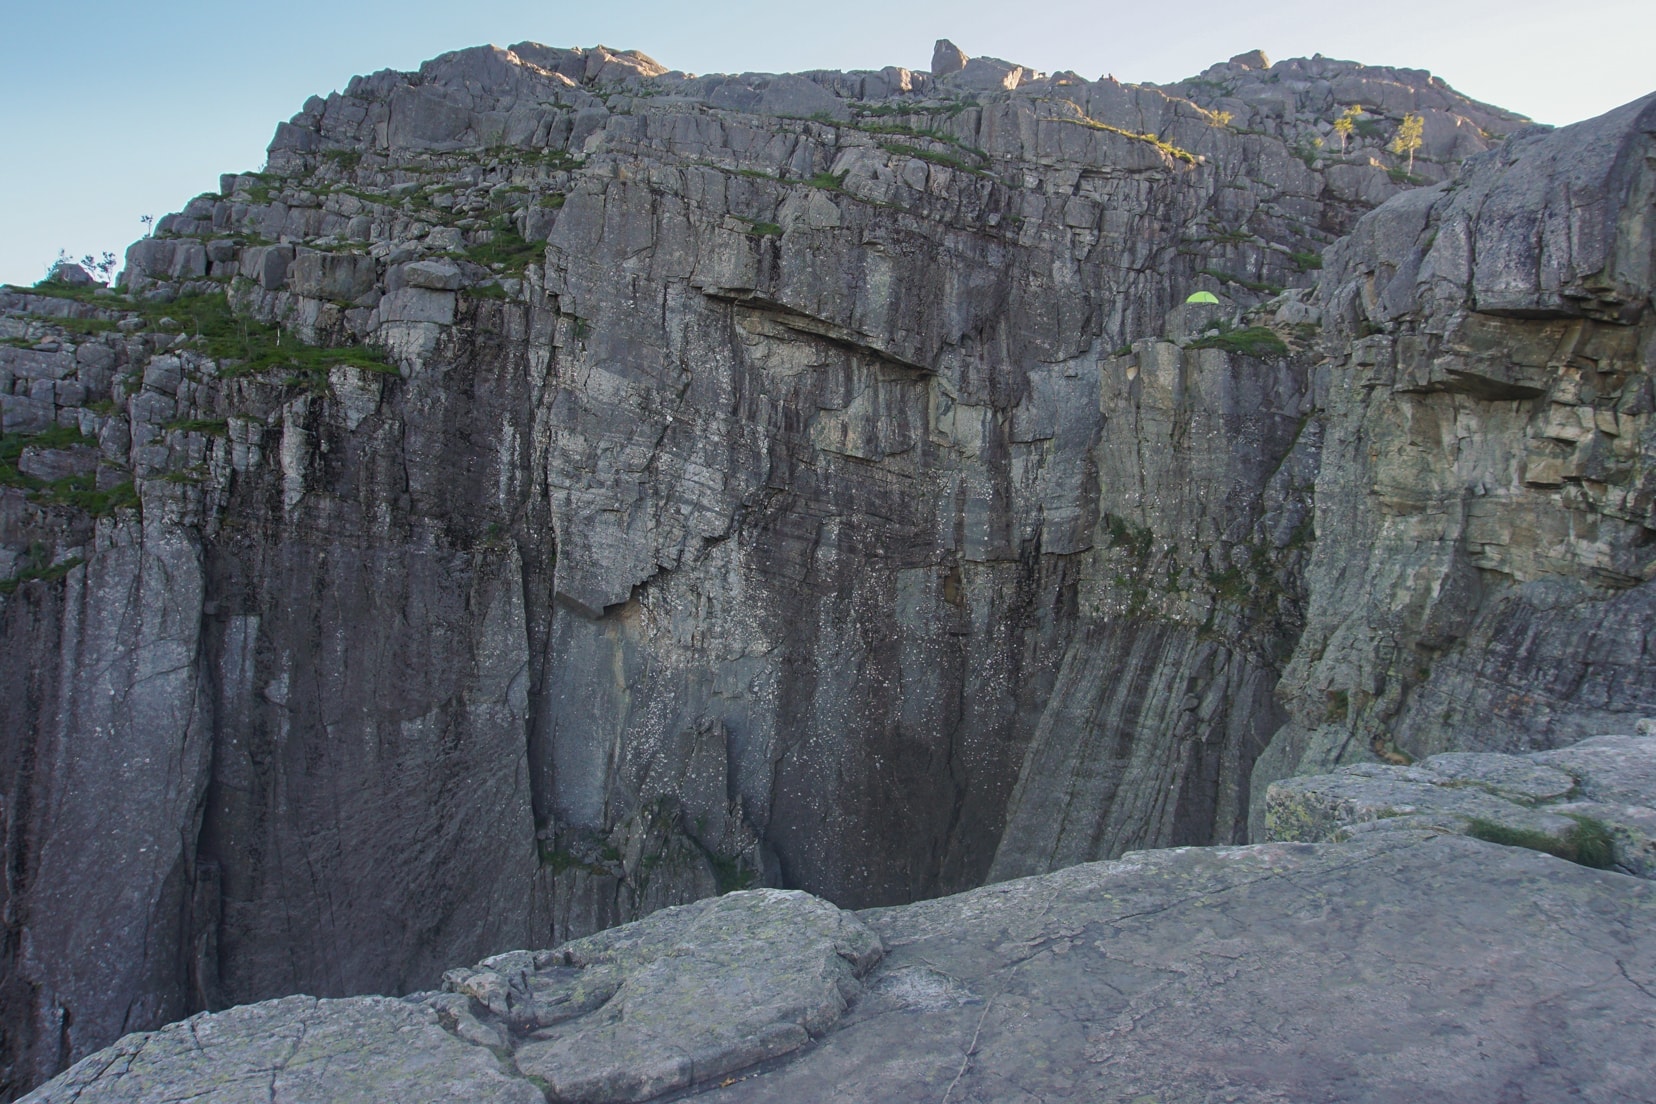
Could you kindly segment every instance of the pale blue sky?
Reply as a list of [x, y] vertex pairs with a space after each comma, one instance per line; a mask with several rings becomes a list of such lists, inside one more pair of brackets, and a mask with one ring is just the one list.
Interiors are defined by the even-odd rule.
[[540, 0], [443, 0], [280, 0], [257, 4], [222, 0], [0, 0], [0, 281], [33, 282], [58, 252], [120, 251], [141, 232], [139, 215], [167, 213], [216, 183], [219, 172], [259, 168], [276, 121], [292, 116], [309, 95], [340, 89], [352, 75], [389, 67], [407, 69], [436, 54], [469, 45], [521, 41], [641, 49], [670, 67], [693, 72], [928, 66], [934, 39], [948, 36], [969, 54], [991, 54], [1040, 68], [1168, 83], [1255, 46], [1274, 58], [1314, 54], [1431, 70], [1467, 94], [1555, 124], [1576, 121], [1656, 90], [1656, 1], [1612, 0], [1562, 7], [1554, 0], [1393, 0], [1383, 5], [1304, 0], [994, 3], [977, 0], [845, 0], [808, 4], [738, 0]]

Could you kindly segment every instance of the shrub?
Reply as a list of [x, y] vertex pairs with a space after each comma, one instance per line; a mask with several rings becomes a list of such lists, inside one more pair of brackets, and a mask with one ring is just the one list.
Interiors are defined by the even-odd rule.
[[1289, 350], [1284, 341], [1271, 329], [1259, 325], [1201, 338], [1191, 343], [1189, 349], [1218, 348], [1230, 353], [1251, 357], [1260, 358], [1286, 355]]

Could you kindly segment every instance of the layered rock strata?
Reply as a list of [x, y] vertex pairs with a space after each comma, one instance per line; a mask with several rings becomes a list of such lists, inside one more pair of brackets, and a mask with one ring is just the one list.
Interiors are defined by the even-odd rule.
[[[1645, 567], [1649, 292], [1645, 108], [1544, 137], [1418, 73], [1246, 55], [1175, 87], [1138, 87], [941, 52], [937, 70], [688, 77], [634, 54], [520, 44], [361, 78], [279, 127], [265, 172], [229, 176], [129, 251], [125, 298], [58, 286], [1, 293], [0, 699], [7, 867], [0, 1043], [13, 1092], [120, 1036], [196, 1011], [301, 991], [325, 997], [429, 988], [452, 962], [563, 940], [735, 886], [786, 884], [853, 906], [893, 904], [1147, 846], [1240, 841], [1266, 781], [1358, 756], [1568, 740], [1649, 708], [1650, 662], [1634, 647]], [[1457, 315], [1450, 282], [1428, 297], [1401, 293], [1447, 267], [1456, 232], [1487, 260], [1502, 234], [1559, 225], [1572, 260], [1515, 273]], [[1510, 621], [1536, 642], [1499, 669], [1558, 679], [1541, 694], [1503, 696], [1504, 730], [1428, 725], [1430, 703], [1485, 684], [1480, 656]], [[1488, 464], [1402, 444], [1444, 405], [1470, 410]], [[1441, 487], [1470, 500], [1473, 475], [1515, 510], [1464, 530], [1440, 525]], [[1568, 356], [1506, 351], [1509, 334], [1548, 334], [1570, 310], [1587, 311]], [[1360, 383], [1383, 350], [1414, 350], [1420, 386]], [[1383, 148], [1404, 112], [1427, 120], [1413, 176]], [[1504, 141], [1461, 185], [1419, 189]], [[1512, 393], [1454, 383], [1478, 374], [1531, 380]], [[1587, 616], [1603, 645], [1569, 676]], [[1542, 410], [1582, 428], [1580, 464]], [[1355, 105], [1366, 121], [1339, 150], [1333, 124]], [[1354, 227], [1312, 294], [1321, 248]], [[1540, 451], [1517, 476], [1515, 434]]]

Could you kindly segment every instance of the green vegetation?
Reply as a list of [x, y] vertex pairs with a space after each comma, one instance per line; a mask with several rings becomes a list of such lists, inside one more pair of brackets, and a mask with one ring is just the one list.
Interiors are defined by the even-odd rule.
[[2, 286], [8, 291], [76, 301], [99, 306], [120, 306], [124, 301], [118, 293], [100, 285], [74, 286], [48, 279], [41, 281], [30, 287], [8, 284]]
[[216, 360], [235, 363], [221, 367], [221, 375], [228, 377], [286, 367], [293, 370], [292, 380], [317, 385], [325, 383], [328, 369], [341, 364], [368, 370], [394, 374], [396, 370], [378, 349], [360, 345], [335, 348], [307, 345], [290, 337], [284, 343], [280, 327], [236, 315], [225, 296], [213, 293], [185, 295], [168, 304], [137, 304], [153, 325], [163, 313], [183, 323], [185, 332], [193, 336], [199, 351]]
[[566, 201], [566, 194], [561, 192], [554, 192], [543, 196], [538, 200], [538, 205], [544, 208], [553, 209], [561, 209], [564, 205]]
[[805, 179], [804, 183], [809, 186], [832, 191], [842, 191], [844, 182], [848, 175], [848, 171], [836, 174], [825, 170]]
[[1334, 129], [1340, 138], [1342, 155], [1346, 152], [1348, 140], [1355, 130], [1358, 120], [1362, 113], [1360, 105], [1350, 105], [1334, 123]]
[[1285, 289], [1280, 285], [1262, 281], [1254, 281], [1250, 279], [1211, 268], [1205, 268], [1198, 270], [1200, 274], [1209, 276], [1224, 283], [1239, 286], [1251, 291], [1274, 295], [1280, 293]]
[[556, 170], [572, 171], [584, 167], [585, 159], [575, 156], [563, 149], [546, 148], [537, 150], [505, 145], [496, 145], [486, 150], [486, 156], [491, 162], [544, 167]]
[[1423, 140], [1423, 116], [1411, 113], [1405, 115], [1389, 148], [1394, 154], [1407, 155], [1407, 172], [1412, 175], [1415, 152], [1421, 147]]
[[504, 287], [497, 283], [486, 283], [463, 289], [463, 294], [475, 299], [496, 300], [508, 300], [510, 296]]
[[1562, 838], [1536, 830], [1517, 828], [1481, 818], [1471, 818], [1466, 829], [1467, 835], [1488, 842], [1538, 851], [1581, 865], [1596, 869], [1609, 869], [1613, 864], [1613, 839], [1605, 825], [1588, 817], [1571, 816], [1575, 824]]
[[1127, 519], [1107, 512], [1104, 519], [1109, 536], [1108, 547], [1125, 549], [1141, 566], [1148, 561], [1153, 548], [1154, 534], [1148, 527], [1138, 526]]
[[1091, 129], [1112, 133], [1135, 140], [1152, 144], [1164, 154], [1194, 165], [1197, 160], [1194, 154], [1162, 139], [1153, 132], [1135, 132], [1098, 121], [1089, 117], [1075, 118], [1058, 117], [1056, 121], [1084, 126]]
[[615, 872], [600, 864], [586, 862], [568, 850], [557, 847], [541, 840], [537, 845], [539, 864], [549, 869], [555, 876], [574, 870], [589, 873], [599, 876], [609, 876]]
[[227, 419], [218, 419], [199, 419], [175, 421], [167, 424], [163, 427], [166, 431], [187, 432], [196, 432], [211, 436], [228, 436], [228, 423]]
[[975, 175], [984, 176], [988, 175], [984, 169], [956, 155], [927, 149], [903, 143], [881, 143], [881, 147], [889, 153], [911, 157]]
[[1300, 271], [1306, 271], [1320, 269], [1324, 267], [1321, 252], [1306, 251], [1304, 252], [1292, 252], [1289, 257]]
[[514, 221], [509, 216], [500, 216], [491, 223], [492, 236], [488, 242], [473, 245], [466, 250], [465, 256], [474, 262], [512, 274], [521, 274], [529, 265], [542, 259], [545, 251], [544, 243], [530, 242], [523, 238]]
[[357, 149], [340, 148], [322, 151], [321, 157], [347, 173], [353, 170], [360, 164], [362, 153]]
[[756, 880], [756, 872], [748, 869], [736, 858], [713, 852], [703, 850], [713, 871], [719, 895], [750, 888]]
[[12, 595], [22, 584], [33, 581], [55, 581], [64, 577], [74, 568], [85, 561], [79, 557], [72, 557], [60, 563], [41, 566], [27, 566], [17, 575], [7, 580], [0, 580], [0, 595]]
[[11, 433], [0, 436], [0, 485], [15, 486], [27, 486], [30, 478], [19, 471], [16, 466], [25, 448], [59, 449], [83, 445], [96, 445], [95, 441], [82, 435], [77, 428], [58, 425], [35, 434]]
[[[283, 367], [293, 369], [300, 382], [324, 382], [328, 368], [342, 364], [379, 372], [396, 373], [380, 350], [366, 346], [327, 347], [307, 345], [281, 333], [281, 327], [236, 315], [225, 295], [214, 292], [185, 294], [170, 302], [135, 300], [97, 288], [73, 288], [46, 283], [30, 288], [13, 290], [78, 301], [141, 318], [150, 327], [159, 328], [168, 318], [193, 339], [197, 350], [222, 363], [221, 375], [229, 377]], [[44, 317], [40, 320], [69, 332], [86, 335], [115, 329], [115, 320]]]
[[1289, 350], [1285, 342], [1271, 329], [1261, 326], [1253, 326], [1208, 336], [1192, 342], [1189, 349], [1217, 348], [1238, 355], [1259, 358], [1287, 355]]
[[62, 449], [80, 446], [94, 447], [97, 443], [72, 427], [55, 426], [39, 433], [31, 434], [11, 433], [0, 437], [0, 485], [22, 489], [31, 501], [41, 506], [64, 506], [82, 510], [94, 517], [106, 516], [123, 507], [137, 506], [138, 499], [134, 485], [129, 481], [99, 490], [95, 475], [90, 473], [70, 476], [49, 482], [25, 473], [18, 468], [24, 448]]
[[1340, 723], [1345, 721], [1349, 715], [1350, 705], [1350, 695], [1347, 689], [1326, 691], [1326, 696], [1324, 720], [1329, 723]]
[[779, 224], [748, 219], [741, 219], [751, 228], [746, 232], [752, 236], [763, 237], [781, 236], [783, 229]]

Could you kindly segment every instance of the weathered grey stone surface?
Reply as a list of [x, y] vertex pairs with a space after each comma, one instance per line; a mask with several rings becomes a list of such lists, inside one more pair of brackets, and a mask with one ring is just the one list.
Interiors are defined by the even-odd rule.
[[[732, 1101], [945, 1101], [1370, 1102], [1554, 1100], [1651, 1101], [1656, 1077], [1656, 888], [1641, 880], [1586, 869], [1534, 852], [1418, 831], [1369, 835], [1348, 844], [1278, 844], [1151, 851], [854, 918], [806, 895], [762, 891], [660, 912], [639, 923], [549, 952], [519, 952], [449, 976], [462, 995], [328, 1001], [292, 998], [196, 1018], [98, 1053], [28, 1101], [325, 1100], [335, 1103], [543, 1099], [521, 1076], [537, 1076], [553, 1102], [640, 1101], [699, 1081], [677, 1096]], [[497, 1069], [488, 1048], [503, 1050], [509, 1024], [513, 1057]], [[872, 963], [882, 940], [887, 952], [860, 987], [850, 980]]]
[[444, 1031], [432, 1009], [381, 996], [327, 1000], [296, 996], [191, 1018], [151, 1034], [135, 1034], [75, 1065], [53, 1082], [24, 1098], [34, 1104], [158, 1104], [196, 1100], [206, 1104], [289, 1104], [356, 1101], [415, 1104], [543, 1104], [545, 1097], [532, 1083], [501, 1072], [493, 1055]]
[[[1241, 840], [1265, 780], [1380, 751], [1554, 746], [1648, 710], [1646, 467], [1636, 263], [1616, 259], [1608, 291], [1588, 277], [1590, 234], [1535, 302], [1583, 302], [1567, 356], [1555, 320], [1473, 312], [1455, 323], [1454, 360], [1411, 360], [1420, 387], [1363, 383], [1426, 316], [1357, 300], [1398, 283], [1453, 195], [1394, 178], [1383, 143], [1405, 110], [1428, 119], [1416, 176], [1439, 182], [1525, 124], [1419, 73], [1320, 59], [1243, 59], [1162, 89], [982, 61], [990, 91], [916, 71], [686, 76], [635, 53], [521, 45], [461, 51], [312, 100], [274, 136], [266, 173], [228, 175], [130, 250], [124, 297], [0, 291], [0, 401], [8, 433], [77, 430], [98, 466], [72, 480], [0, 482], [0, 801], [6, 852], [0, 1093], [15, 1092], [129, 1031], [209, 1008], [305, 990], [325, 997], [429, 988], [452, 963], [580, 935], [740, 884], [791, 885], [855, 906], [893, 904], [1140, 847]], [[1475, 171], [1501, 211], [1531, 191], [1500, 177], [1558, 171], [1636, 243], [1645, 133], [1620, 114], [1562, 137], [1577, 165], [1532, 135]], [[378, 345], [390, 363], [248, 366], [195, 334], [192, 297], [226, 295], [267, 356], [298, 343]], [[1268, 308], [1280, 287], [1310, 288], [1322, 248], [1395, 196], [1330, 262], [1319, 297]], [[1226, 351], [1218, 326], [1273, 321], [1292, 348]], [[1341, 152], [1328, 139], [1334, 118], [1360, 102], [1370, 125]], [[1199, 288], [1225, 300], [1213, 317], [1174, 309]]]
[[1599, 736], [1564, 749], [1521, 756], [1486, 753], [1444, 753], [1407, 767], [1357, 763], [1327, 775], [1295, 777], [1270, 784], [1265, 801], [1265, 834], [1271, 840], [1310, 842], [1345, 838], [1359, 832], [1429, 829], [1486, 836], [1492, 827], [1530, 837], [1547, 837], [1562, 854], [1572, 854], [1572, 842], [1585, 828], [1604, 833], [1610, 846], [1606, 866], [1637, 877], [1656, 878], [1656, 736]]
[[[472, 1017], [496, 1031], [522, 1074], [543, 1081], [553, 1099], [604, 1102], [637, 1101], [718, 1077], [793, 1051], [830, 1029], [860, 993], [860, 980], [884, 953], [878, 939], [854, 916], [801, 892], [769, 889], [743, 892], [657, 912], [644, 921], [603, 932], [547, 952], [514, 952], [444, 975], [445, 990], [466, 997], [452, 1014]], [[451, 1006], [434, 997], [440, 1012]]]
[[443, 993], [416, 994], [402, 1001], [373, 997], [326, 1000], [290, 997], [192, 1018], [148, 1036], [134, 1035], [78, 1064], [27, 1099], [35, 1104], [204, 1100], [217, 1104], [300, 1102], [576, 1101], [605, 1104], [645, 1100], [793, 1052], [831, 1029], [861, 990], [860, 980], [884, 953], [877, 937], [853, 915], [801, 892], [767, 889], [737, 893], [655, 913], [646, 921], [613, 929], [548, 951], [514, 951], [445, 974]]

